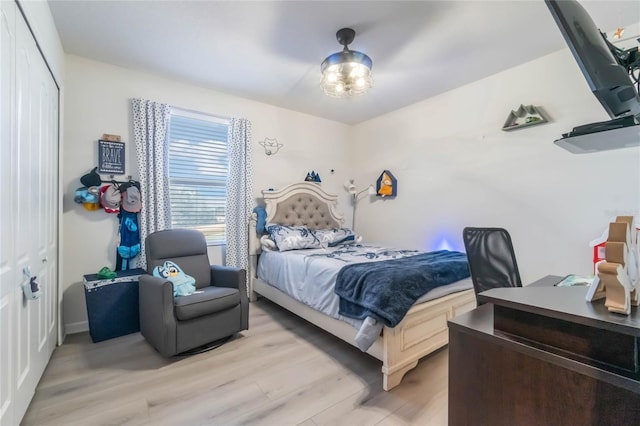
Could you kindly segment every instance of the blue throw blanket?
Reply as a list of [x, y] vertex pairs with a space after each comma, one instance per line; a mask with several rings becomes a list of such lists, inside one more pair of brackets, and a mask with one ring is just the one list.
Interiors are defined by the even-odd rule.
[[427, 292], [437, 287], [455, 282], [470, 276], [466, 254], [458, 252], [442, 250], [409, 257], [375, 262], [351, 264], [342, 268], [337, 275], [335, 291], [340, 297], [339, 306], [339, 314], [358, 319], [372, 317], [391, 327], [395, 327], [404, 317], [407, 312], [416, 301]]

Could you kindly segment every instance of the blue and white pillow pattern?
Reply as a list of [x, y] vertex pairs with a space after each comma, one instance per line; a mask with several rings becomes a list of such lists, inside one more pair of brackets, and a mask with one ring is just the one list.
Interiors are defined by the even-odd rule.
[[345, 228], [324, 229], [320, 230], [313, 230], [303, 226], [286, 226], [274, 224], [267, 224], [266, 229], [270, 237], [276, 244], [279, 251], [284, 251], [300, 249], [307, 249], [327, 247], [333, 247], [340, 244], [350, 243], [355, 241], [355, 235], [352, 230]]
[[272, 239], [276, 244], [280, 251], [285, 251], [298, 249], [319, 248], [320, 246], [320, 242], [311, 230], [303, 226], [288, 226], [269, 224], [266, 229]]
[[355, 235], [351, 229], [345, 228], [335, 228], [331, 229], [320, 229], [314, 231], [322, 246], [326, 246], [333, 247], [342, 244], [350, 243], [355, 242]]

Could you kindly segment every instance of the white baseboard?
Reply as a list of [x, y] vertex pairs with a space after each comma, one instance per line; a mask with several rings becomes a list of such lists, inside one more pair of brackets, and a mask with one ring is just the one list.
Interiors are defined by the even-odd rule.
[[88, 321], [80, 321], [82, 322], [69, 323], [65, 324], [65, 335], [79, 333], [89, 331], [89, 326]]

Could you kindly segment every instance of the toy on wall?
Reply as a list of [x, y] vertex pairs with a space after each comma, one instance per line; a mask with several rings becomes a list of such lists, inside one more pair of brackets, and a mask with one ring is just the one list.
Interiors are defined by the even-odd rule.
[[397, 194], [397, 180], [390, 171], [384, 170], [380, 176], [377, 180], [376, 187], [376, 195], [383, 197], [395, 197]]

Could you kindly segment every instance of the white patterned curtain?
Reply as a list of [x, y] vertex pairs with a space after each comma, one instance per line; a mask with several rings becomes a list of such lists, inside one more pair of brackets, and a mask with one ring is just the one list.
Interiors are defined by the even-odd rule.
[[248, 270], [249, 261], [248, 250], [248, 223], [253, 207], [253, 176], [251, 148], [251, 122], [246, 119], [233, 118], [230, 123], [229, 130], [229, 168], [226, 186], [227, 196], [226, 215], [226, 265], [241, 268]]
[[141, 243], [141, 252], [138, 261], [138, 267], [146, 269], [145, 239], [150, 233], [170, 228], [171, 219], [170, 217], [168, 163], [168, 146], [166, 135], [170, 109], [169, 105], [142, 99], [132, 99], [134, 135], [138, 168], [140, 176], [142, 208], [138, 218]]

